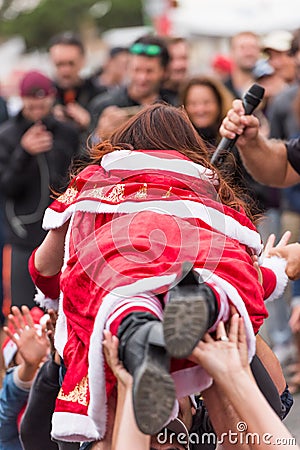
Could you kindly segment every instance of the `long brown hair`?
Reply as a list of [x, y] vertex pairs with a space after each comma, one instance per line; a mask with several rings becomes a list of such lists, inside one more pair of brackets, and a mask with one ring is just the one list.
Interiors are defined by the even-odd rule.
[[175, 107], [161, 103], [156, 103], [144, 108], [115, 131], [111, 136], [110, 140], [102, 142], [94, 146], [90, 150], [90, 157], [89, 164], [100, 164], [102, 157], [106, 154], [118, 149], [153, 150], [174, 150], [179, 152], [186, 156], [194, 162], [212, 170], [212, 178], [217, 176], [219, 183], [216, 188], [220, 201], [224, 204], [232, 207], [237, 210], [244, 209], [249, 217], [252, 219], [251, 213], [244, 201], [240, 199], [238, 195], [219, 172], [209, 161], [209, 156], [208, 151], [203, 141], [192, 125], [184, 109]]

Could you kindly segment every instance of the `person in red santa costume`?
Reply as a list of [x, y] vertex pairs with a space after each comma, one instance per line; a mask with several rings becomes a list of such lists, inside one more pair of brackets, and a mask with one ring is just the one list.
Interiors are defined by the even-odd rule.
[[[102, 348], [103, 329], [109, 330], [120, 339], [120, 359], [133, 377], [133, 401], [137, 425], [145, 434], [155, 434], [176, 412], [176, 399], [208, 388], [213, 381], [204, 370], [187, 359], [206, 331], [213, 333], [220, 320], [227, 322], [232, 304], [244, 319], [247, 335], [250, 361], [255, 353], [255, 335], [268, 314], [263, 301], [281, 294], [287, 281], [284, 260], [278, 257], [261, 258], [262, 244], [246, 205], [210, 163], [205, 144], [194, 130], [184, 110], [161, 104], [155, 104], [145, 108], [112, 134], [110, 141], [100, 143], [91, 149], [90, 161], [74, 173], [68, 188], [45, 212], [43, 227], [49, 231], [43, 243], [31, 256], [29, 268], [38, 290], [36, 301], [44, 307], [58, 305], [59, 317], [56, 329], [55, 345], [67, 368], [52, 419], [52, 438], [65, 441], [90, 441], [102, 439], [106, 431], [106, 410], [115, 380], [104, 360]], [[260, 267], [252, 262], [259, 257]]]

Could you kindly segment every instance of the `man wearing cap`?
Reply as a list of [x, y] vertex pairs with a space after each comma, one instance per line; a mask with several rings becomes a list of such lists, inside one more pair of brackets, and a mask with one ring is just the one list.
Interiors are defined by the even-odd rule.
[[161, 38], [149, 35], [137, 39], [129, 49], [130, 57], [129, 55], [128, 81], [127, 85], [114, 89], [108, 93], [97, 97], [91, 102], [91, 107], [93, 119], [93, 128], [95, 128], [96, 139], [106, 139], [112, 131], [124, 122], [144, 105], [150, 104], [156, 101], [161, 100], [171, 104], [176, 104], [176, 96], [162, 89], [162, 84], [166, 76], [167, 67], [170, 59], [168, 51], [164, 42]]
[[7, 225], [6, 242], [11, 245], [12, 252], [11, 263], [11, 296], [13, 305], [26, 304], [30, 306], [34, 305], [33, 299], [35, 292], [27, 267], [27, 261], [34, 248], [40, 244], [46, 234], [42, 229], [42, 219], [45, 209], [50, 202], [50, 188], [58, 191], [63, 188], [68, 169], [72, 159], [78, 152], [79, 146], [79, 138], [78, 133], [73, 126], [57, 121], [51, 112], [55, 96], [55, 89], [50, 79], [38, 71], [28, 71], [20, 82], [20, 94], [23, 104], [23, 109], [17, 115], [6, 122], [0, 128], [0, 189], [5, 201], [5, 216]]
[[272, 66], [277, 74], [282, 77], [285, 82], [290, 83], [295, 80], [295, 63], [293, 57], [289, 53], [293, 36], [290, 32], [283, 30], [278, 30], [270, 32], [264, 39], [263, 42], [262, 50], [268, 57], [269, 62]]

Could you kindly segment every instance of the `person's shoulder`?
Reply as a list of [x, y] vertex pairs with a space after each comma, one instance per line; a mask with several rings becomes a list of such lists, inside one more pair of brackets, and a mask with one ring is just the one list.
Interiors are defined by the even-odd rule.
[[92, 98], [94, 98], [99, 95], [105, 94], [107, 91], [107, 87], [98, 83], [96, 83], [95, 78], [91, 76], [91, 77], [84, 78], [83, 81], [82, 89], [87, 91], [90, 92]]
[[91, 106], [95, 108], [96, 107], [100, 108], [113, 105], [119, 106], [120, 102], [123, 107], [122, 103], [128, 98], [127, 88], [124, 86], [119, 86], [114, 88], [113, 88], [102, 94], [96, 96], [91, 102]]

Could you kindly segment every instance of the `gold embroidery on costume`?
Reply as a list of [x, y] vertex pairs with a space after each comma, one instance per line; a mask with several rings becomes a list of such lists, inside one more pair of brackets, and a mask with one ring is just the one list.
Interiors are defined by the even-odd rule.
[[172, 188], [171, 186], [166, 193], [161, 197], [164, 198], [169, 198], [171, 196], [171, 192]]
[[101, 188], [95, 188], [90, 191], [88, 195], [89, 197], [101, 199], [105, 198], [105, 195], [103, 193], [103, 187], [99, 187]]
[[147, 183], [144, 183], [143, 185], [135, 195], [135, 198], [139, 199], [143, 199], [147, 198], [148, 193], [147, 192]]
[[124, 197], [125, 185], [126, 184], [119, 184], [115, 185], [111, 192], [107, 195], [106, 194], [105, 199], [110, 201], [116, 203], [125, 199]]
[[88, 376], [86, 376], [75, 386], [74, 390], [70, 391], [68, 394], [64, 394], [62, 387], [57, 397], [58, 399], [75, 403], [78, 403], [84, 406], [88, 406], [87, 398], [88, 386]]
[[57, 201], [67, 204], [67, 205], [72, 203], [75, 199], [78, 193], [77, 189], [71, 187], [67, 189], [64, 194], [63, 194], [57, 198]]

